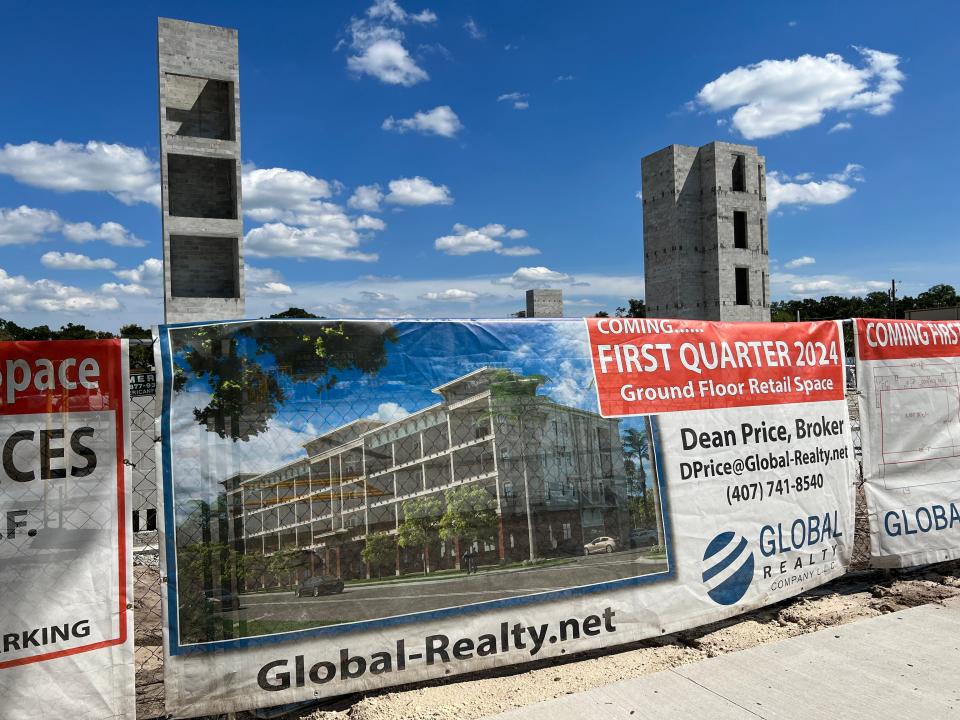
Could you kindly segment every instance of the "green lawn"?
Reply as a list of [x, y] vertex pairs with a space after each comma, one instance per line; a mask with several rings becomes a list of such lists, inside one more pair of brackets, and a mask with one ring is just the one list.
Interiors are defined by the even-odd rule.
[[[395, 583], [418, 582], [447, 579], [466, 574], [464, 570], [446, 569], [432, 572], [428, 575], [418, 574], [411, 574], [399, 576], [385, 576], [381, 578], [374, 577], [370, 579], [350, 580], [345, 582], [345, 586], [359, 586], [372, 583]], [[519, 562], [501, 565], [495, 565], [479, 566], [477, 574], [482, 574], [493, 571], [539, 567], [546, 567], [571, 563], [573, 558], [556, 558], [533, 563], [525, 562]]]
[[[300, 621], [290, 620], [252, 620], [234, 623], [234, 628], [239, 637], [247, 637], [274, 634], [339, 624], [347, 621], [339, 619], [327, 620]], [[245, 624], [245, 630], [241, 629]]]

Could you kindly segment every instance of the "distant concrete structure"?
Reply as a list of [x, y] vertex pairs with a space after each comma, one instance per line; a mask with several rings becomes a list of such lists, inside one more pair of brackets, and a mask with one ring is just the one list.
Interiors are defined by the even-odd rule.
[[563, 306], [562, 289], [531, 289], [526, 291], [526, 309], [524, 317], [531, 318], [535, 317], [554, 318], [563, 318]]
[[158, 51], [165, 322], [243, 318], [245, 302], [243, 270], [239, 96], [238, 36], [237, 30], [164, 18], [158, 18]]
[[770, 290], [764, 157], [752, 146], [714, 142], [700, 148], [674, 144], [641, 159], [646, 309], [649, 316], [724, 321], [770, 321]]
[[907, 310], [905, 313], [906, 319], [927, 321], [936, 320], [960, 320], [960, 307], [944, 307], [940, 308], [913, 310]]

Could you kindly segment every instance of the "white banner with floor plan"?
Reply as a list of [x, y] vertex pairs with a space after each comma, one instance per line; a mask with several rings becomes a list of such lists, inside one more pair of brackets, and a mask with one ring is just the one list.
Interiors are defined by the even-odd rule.
[[844, 573], [852, 552], [855, 469], [844, 387], [843, 343], [838, 323], [718, 323], [627, 318], [579, 320], [401, 321], [281, 320], [160, 326], [157, 363], [163, 410], [160, 421], [162, 496], [166, 703], [172, 716], [188, 717], [284, 704], [519, 663], [635, 641], [715, 621], [792, 596]]
[[960, 558], [960, 321], [855, 320], [858, 384], [863, 435], [863, 474], [870, 521], [872, 564], [881, 567], [904, 567]]

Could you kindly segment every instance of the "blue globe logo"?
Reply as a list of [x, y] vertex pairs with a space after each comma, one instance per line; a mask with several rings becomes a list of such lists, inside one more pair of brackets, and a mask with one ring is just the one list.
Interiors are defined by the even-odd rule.
[[704, 564], [703, 579], [711, 599], [720, 605], [731, 605], [739, 601], [745, 594], [753, 579], [754, 573], [754, 555], [752, 551], [747, 552], [748, 543], [745, 537], [738, 535], [731, 531], [719, 533], [708, 545], [703, 556]]

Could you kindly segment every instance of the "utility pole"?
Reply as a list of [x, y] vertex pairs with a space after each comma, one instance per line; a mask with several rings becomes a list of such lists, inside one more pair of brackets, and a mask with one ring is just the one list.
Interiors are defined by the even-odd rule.
[[896, 281], [892, 279], [889, 293], [891, 304], [891, 318], [895, 320], [897, 316], [896, 309]]

